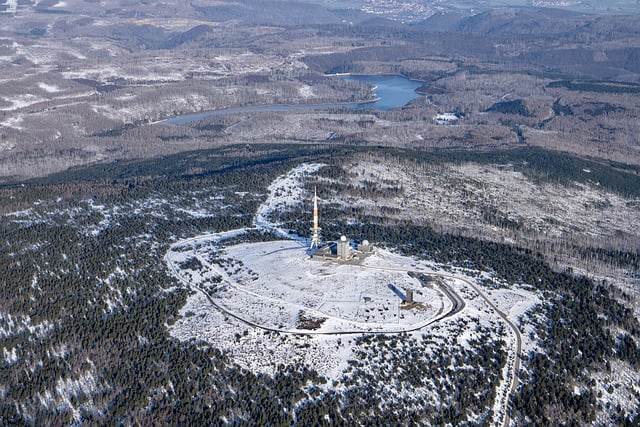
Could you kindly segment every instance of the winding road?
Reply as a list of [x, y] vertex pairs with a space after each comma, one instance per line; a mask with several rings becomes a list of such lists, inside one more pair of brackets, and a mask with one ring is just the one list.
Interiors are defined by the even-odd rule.
[[[186, 286], [201, 292], [214, 307], [226, 315], [255, 328], [275, 333], [294, 335], [335, 335], [388, 334], [419, 331], [445, 319], [453, 316], [463, 310], [465, 306], [465, 300], [444, 281], [434, 281], [439, 290], [451, 303], [450, 309], [425, 324], [395, 332], [385, 331], [365, 331], [359, 330], [335, 331], [291, 330], [274, 328], [256, 323], [237, 314], [218, 303], [205, 288], [194, 284], [188, 279], [181, 275], [172, 258], [168, 256], [166, 260], [170, 270], [176, 278]], [[362, 265], [359, 267], [387, 271], [392, 271], [410, 274], [424, 284], [422, 276], [437, 277], [458, 280], [466, 284], [478, 294], [486, 303], [505, 323], [512, 332], [515, 339], [515, 346], [510, 353], [507, 361], [510, 366], [506, 380], [510, 385], [504, 388], [504, 392], [497, 396], [498, 401], [494, 406], [499, 410], [495, 411], [496, 417], [501, 416], [503, 421], [493, 424], [507, 426], [511, 423], [506, 409], [508, 404], [509, 396], [517, 391], [518, 383], [517, 373], [519, 369], [519, 355], [521, 351], [521, 336], [517, 327], [508, 317], [506, 313], [500, 310], [480, 288], [471, 281], [455, 275], [443, 273], [388, 267]], [[204, 239], [219, 237], [217, 233], [182, 240], [172, 246], [175, 247], [191, 245], [197, 253], [196, 244]], [[247, 231], [240, 229], [225, 234], [231, 235]]]
[[[359, 329], [336, 331], [296, 330], [275, 328], [254, 322], [230, 310], [216, 300], [205, 288], [194, 283], [189, 279], [180, 274], [180, 269], [176, 266], [172, 257], [166, 256], [166, 261], [173, 275], [187, 287], [202, 292], [211, 304], [223, 313], [252, 327], [267, 331], [293, 335], [347, 335], [374, 334], [393, 334], [418, 331], [446, 318], [450, 317], [461, 311], [465, 306], [465, 302], [450, 286], [443, 282], [436, 282], [438, 289], [451, 303], [450, 309], [427, 322], [413, 327], [408, 327], [393, 331], [370, 331]], [[178, 247], [188, 245], [194, 247], [194, 254], [201, 250], [195, 245], [205, 239], [214, 239], [219, 234], [214, 233], [182, 240], [176, 243], [171, 247]], [[418, 274], [425, 272], [404, 269], [359, 265], [362, 268]], [[245, 289], [236, 287], [241, 291], [262, 299], [281, 302], [281, 300], [256, 294]], [[340, 319], [322, 312], [316, 313], [326, 318]], [[238, 232], [248, 231], [249, 229], [232, 230]], [[309, 311], [309, 307], [300, 306], [300, 308]]]
[[[495, 419], [492, 425], [510, 426], [510, 420], [507, 409], [510, 395], [515, 394], [518, 386], [517, 374], [519, 369], [522, 340], [519, 330], [506, 313], [499, 309], [485, 293], [473, 282], [462, 277], [445, 273], [389, 267], [365, 265], [359, 265], [363, 268], [402, 272], [411, 275], [425, 285], [426, 277], [439, 277], [443, 279], [451, 279], [463, 282], [476, 292], [497, 315], [512, 332], [516, 344], [509, 350], [506, 373], [503, 377], [503, 383], [498, 387], [496, 399], [493, 406]], [[204, 287], [194, 284], [188, 279], [181, 275], [169, 252], [165, 258], [169, 268], [174, 276], [186, 286], [201, 292], [216, 309], [228, 316], [255, 328], [275, 333], [295, 335], [336, 335], [389, 334], [418, 331], [459, 313], [464, 309], [466, 304], [463, 298], [448, 284], [443, 280], [438, 280], [434, 282], [441, 294], [451, 302], [451, 307], [445, 312], [435, 317], [428, 322], [414, 327], [409, 327], [400, 331], [371, 331], [355, 330], [335, 331], [289, 330], [274, 328], [258, 324], [235, 313], [217, 302]], [[302, 245], [306, 244], [306, 240], [296, 235], [292, 235], [273, 224], [268, 219], [269, 204], [274, 203], [274, 196], [277, 180], [270, 187], [271, 193], [266, 202], [258, 208], [254, 221], [255, 230], [265, 229], [288, 239], [298, 241]], [[188, 245], [192, 247], [195, 252], [199, 251], [198, 243], [208, 239], [215, 241], [224, 240], [225, 237], [244, 233], [251, 229], [240, 229], [222, 233], [213, 233], [183, 240], [173, 244], [172, 248]], [[287, 176], [305, 171], [302, 166], [291, 171]]]

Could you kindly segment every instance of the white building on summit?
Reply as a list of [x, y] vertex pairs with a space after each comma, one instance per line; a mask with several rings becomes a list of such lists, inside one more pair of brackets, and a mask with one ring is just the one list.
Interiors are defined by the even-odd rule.
[[338, 259], [342, 260], [346, 260], [350, 258], [351, 254], [351, 249], [350, 244], [346, 236], [342, 235], [340, 241], [337, 242], [337, 253]]
[[340, 241], [334, 241], [322, 242], [321, 235], [321, 229], [319, 225], [318, 204], [317, 189], [314, 187], [313, 208], [313, 225], [311, 229], [311, 235], [309, 253], [312, 258], [319, 259], [332, 259], [340, 261], [349, 261], [354, 260], [359, 261], [373, 252], [373, 247], [366, 239], [355, 248], [346, 236], [341, 236]]

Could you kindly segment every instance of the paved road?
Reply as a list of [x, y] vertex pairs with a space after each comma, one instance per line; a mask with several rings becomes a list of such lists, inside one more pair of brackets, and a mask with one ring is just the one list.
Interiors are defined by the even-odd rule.
[[[396, 268], [368, 267], [398, 271], [403, 271], [417, 275], [422, 274], [430, 276], [437, 276], [461, 281], [467, 284], [500, 316], [512, 331], [516, 341], [516, 345], [511, 357], [510, 386], [505, 389], [505, 395], [496, 397], [501, 400], [500, 405], [502, 409], [502, 414], [495, 414], [502, 415], [502, 422], [495, 425], [501, 424], [506, 427], [510, 424], [510, 418], [507, 412], [508, 401], [510, 395], [516, 395], [518, 384], [518, 379], [517, 374], [519, 370], [522, 341], [520, 332], [514, 323], [508, 318], [507, 314], [500, 310], [478, 286], [469, 280], [449, 274], [443, 273], [407, 270]], [[457, 301], [453, 304], [459, 308], [454, 308], [444, 315], [439, 317], [436, 321], [449, 317], [461, 310], [464, 306], [464, 302], [461, 297], [445, 284], [440, 284], [440, 290], [444, 292], [451, 301]]]
[[467, 282], [494, 310], [505, 322], [513, 332], [516, 339], [516, 346], [513, 358], [513, 362], [511, 372], [511, 384], [508, 390], [509, 392], [505, 398], [505, 400], [502, 405], [504, 412], [503, 426], [507, 427], [510, 423], [510, 418], [507, 412], [508, 400], [509, 395], [515, 395], [518, 387], [518, 378], [517, 374], [519, 370], [520, 362], [520, 356], [522, 344], [521, 334], [515, 324], [509, 319], [507, 315], [495, 306], [483, 292], [474, 284], [467, 281]]
[[[476, 292], [498, 315], [513, 332], [516, 343], [507, 363], [512, 366], [507, 378], [510, 382], [510, 386], [504, 388], [502, 395], [498, 396], [495, 404], [498, 408], [494, 416], [502, 420], [494, 425], [509, 426], [510, 420], [507, 411], [509, 396], [516, 393], [518, 385], [517, 373], [519, 369], [521, 348], [521, 336], [515, 324], [508, 318], [507, 314], [501, 311], [477, 285], [470, 281], [450, 274], [384, 267], [368, 266], [360, 266], [367, 268], [377, 268], [383, 270], [391, 270], [409, 273], [416, 277], [421, 275], [434, 276], [462, 281]], [[203, 293], [212, 305], [227, 315], [253, 327], [273, 332], [284, 333], [296, 335], [339, 335], [362, 334], [389, 334], [395, 332], [367, 331], [319, 332], [311, 331], [288, 331], [275, 329], [256, 324], [230, 311], [216, 302], [207, 291], [199, 286], [194, 287]], [[436, 281], [437, 287], [451, 303], [451, 308], [445, 313], [418, 327], [401, 331], [406, 332], [417, 331], [458, 313], [465, 308], [465, 303], [461, 296], [443, 281]], [[266, 203], [257, 210], [254, 222], [257, 229], [269, 230], [286, 238], [301, 242], [305, 239], [280, 229], [266, 220], [265, 210], [270, 204]], [[169, 256], [167, 260], [170, 268], [176, 277], [191, 289], [192, 285], [188, 280], [181, 276]], [[208, 235], [213, 238], [233, 235], [239, 233], [243, 233], [245, 229], [221, 233], [213, 233]], [[174, 246], [191, 242], [195, 242], [207, 237], [207, 235], [181, 241]], [[306, 166], [313, 169], [316, 165]]]
[[[428, 323], [413, 327], [407, 328], [397, 331], [377, 331], [351, 330], [334, 332], [326, 331], [322, 331], [288, 330], [268, 327], [254, 322], [237, 314], [218, 303], [216, 301], [205, 288], [193, 284], [181, 275], [169, 255], [167, 258], [168, 265], [174, 276], [187, 287], [198, 290], [203, 293], [210, 303], [216, 308], [225, 314], [242, 322], [250, 326], [267, 331], [293, 335], [344, 335], [377, 334], [389, 334], [418, 331], [455, 314], [461, 311], [465, 306], [464, 300], [452, 289], [446, 283], [437, 283], [439, 289], [451, 303], [451, 308], [446, 312], [434, 318]], [[182, 246], [188, 244], [196, 243], [204, 238], [211, 237], [216, 237], [216, 234], [211, 234], [182, 240], [171, 246]], [[425, 272], [380, 267], [360, 266], [366, 268], [404, 272], [412, 272], [416, 274]], [[324, 317], [332, 317], [327, 315], [323, 313]]]
[[[223, 313], [252, 327], [272, 332], [294, 335], [338, 335], [371, 334], [387, 334], [418, 331], [454, 315], [464, 309], [465, 303], [462, 297], [443, 281], [435, 281], [436, 286], [451, 303], [451, 307], [448, 311], [433, 319], [426, 324], [396, 332], [382, 331], [365, 331], [359, 330], [332, 332], [314, 331], [295, 331], [278, 329], [264, 326], [242, 317], [216, 302], [206, 289], [195, 285], [181, 275], [170, 257], [167, 257], [169, 267], [173, 273], [182, 283], [203, 293], [212, 305]], [[501, 311], [477, 285], [466, 279], [450, 274], [388, 267], [372, 266], [359, 266], [363, 268], [402, 272], [410, 274], [424, 283], [424, 276], [447, 278], [462, 281], [475, 291], [499, 316], [513, 332], [516, 342], [516, 346], [510, 357], [511, 370], [509, 376], [510, 386], [505, 388], [505, 393], [496, 398], [500, 400], [498, 407], [502, 409], [496, 412], [496, 416], [502, 416], [502, 422], [495, 425], [509, 426], [510, 420], [507, 411], [509, 396], [517, 391], [518, 383], [517, 373], [519, 369], [521, 346], [521, 336], [515, 324], [508, 318], [507, 314]], [[181, 241], [175, 245], [182, 245], [196, 242], [206, 236], [198, 237]]]
[[507, 392], [501, 397], [502, 401], [500, 405], [503, 409], [503, 420], [501, 424], [505, 427], [510, 425], [510, 418], [507, 411], [509, 396], [513, 395], [517, 392], [518, 384], [518, 379], [517, 374], [519, 370], [520, 362], [520, 357], [522, 342], [521, 335], [515, 324], [508, 318], [507, 314], [500, 310], [479, 287], [470, 281], [459, 277], [441, 274], [441, 276], [450, 277], [463, 281], [471, 287], [484, 300], [504, 321], [513, 332], [516, 340], [516, 345], [512, 357], [512, 367], [510, 377], [511, 384], [506, 390]]

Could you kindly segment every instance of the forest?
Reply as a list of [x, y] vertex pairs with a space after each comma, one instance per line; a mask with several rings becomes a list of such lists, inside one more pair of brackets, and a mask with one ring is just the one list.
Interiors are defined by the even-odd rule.
[[[170, 336], [166, 327], [176, 321], [190, 291], [169, 276], [161, 259], [171, 243], [181, 237], [248, 226], [271, 181], [299, 163], [312, 160], [337, 165], [366, 148], [286, 145], [253, 145], [189, 152], [152, 160], [121, 162], [80, 168], [48, 177], [4, 185], [0, 190], [4, 212], [0, 226], [0, 270], [0, 343], [4, 356], [0, 364], [0, 425], [66, 425], [74, 420], [91, 425], [136, 424], [193, 424], [282, 425], [319, 423], [351, 425], [422, 424], [472, 424], [469, 417], [487, 422], [494, 390], [486, 385], [494, 382], [505, 361], [504, 342], [480, 339], [470, 351], [449, 343], [433, 361], [421, 357], [421, 347], [429, 342], [428, 332], [419, 340], [403, 342], [396, 336], [360, 336], [353, 343], [356, 355], [338, 385], [330, 385], [309, 366], [280, 366], [274, 376], [252, 373], [238, 366], [226, 355], [203, 341], [181, 342]], [[344, 212], [336, 208], [323, 210], [323, 226], [326, 233], [345, 233], [357, 240], [376, 235], [376, 243], [406, 254], [463, 269], [494, 272], [498, 287], [526, 283], [546, 297], [526, 321], [534, 327], [539, 350], [522, 356], [521, 385], [510, 404], [510, 416], [519, 423], [539, 425], [589, 423], [597, 418], [596, 395], [608, 392], [590, 378], [593, 372], [610, 369], [619, 360], [638, 370], [640, 326], [632, 311], [621, 303], [628, 297], [610, 284], [565, 271], [554, 271], [543, 255], [524, 247], [442, 232], [409, 222], [397, 223], [360, 213], [359, 221], [346, 226], [339, 220]], [[522, 168], [538, 179], [582, 179], [571, 172], [589, 166], [611, 190], [637, 195], [638, 177], [606, 164], [540, 151], [507, 153], [511, 160], [543, 158]], [[386, 387], [397, 383], [413, 384], [441, 391], [438, 404], [407, 396], [403, 402], [386, 397]], [[497, 161], [492, 153], [430, 154], [420, 161]], [[606, 407], [610, 424], [635, 425], [640, 406], [633, 413]], [[638, 270], [638, 254], [593, 250], [601, 256]], [[292, 212], [285, 225], [304, 236], [309, 224], [296, 219], [308, 214]], [[576, 165], [555, 173], [543, 174], [542, 163]], [[393, 149], [391, 155], [416, 159], [425, 154]], [[262, 240], [274, 237], [252, 232], [242, 239]], [[365, 364], [380, 374], [372, 376], [360, 368]], [[209, 212], [202, 217], [188, 213], [197, 208]], [[384, 363], [370, 359], [371, 354], [384, 354]], [[323, 174], [340, 173], [340, 167], [331, 167]], [[574, 384], [580, 384], [581, 394], [573, 393]], [[457, 376], [451, 366], [466, 372]]]
[[[174, 242], [202, 234], [252, 227], [256, 211], [268, 198], [271, 182], [304, 162], [325, 165], [301, 183], [309, 194], [318, 187], [323, 234], [330, 240], [346, 234], [355, 244], [369, 238], [374, 245], [467, 278], [493, 296], [506, 289], [536, 297], [534, 306], [513, 320], [529, 345], [519, 356], [518, 384], [505, 407], [514, 425], [640, 425], [640, 325], [638, 319], [640, 271], [640, 103], [640, 18], [637, 2], [512, 2], [524, 7], [507, 7], [494, 1], [425, 2], [317, 1], [166, 2], [21, 0], [0, 2], [0, 309], [0, 425], [489, 425], [503, 372], [514, 352], [505, 332], [474, 317], [444, 319], [457, 336], [471, 331], [477, 339], [436, 338], [438, 324], [413, 335], [364, 334], [344, 338], [352, 353], [346, 368], [329, 380], [308, 364], [281, 363], [268, 373], [246, 369], [231, 353], [203, 339], [177, 339], [172, 327], [202, 314], [183, 310], [197, 292], [170, 274], [163, 258]], [[348, 81], [333, 73], [392, 74], [420, 81], [419, 96], [402, 107], [386, 111], [344, 108], [340, 104], [370, 101], [376, 96], [372, 85]], [[278, 225], [305, 237], [309, 232], [310, 198], [272, 215]], [[327, 106], [332, 108], [249, 112], [233, 109], [250, 106]], [[277, 235], [253, 229], [228, 243], [274, 240]], [[220, 114], [178, 126], [167, 121], [172, 117], [222, 110]], [[183, 267], [201, 268], [192, 257]], [[294, 340], [282, 333], [273, 340]]]

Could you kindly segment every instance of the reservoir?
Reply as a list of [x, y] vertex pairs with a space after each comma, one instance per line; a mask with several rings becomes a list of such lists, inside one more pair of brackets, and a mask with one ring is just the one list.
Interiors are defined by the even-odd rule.
[[344, 75], [343, 79], [368, 83], [374, 86], [373, 90], [377, 99], [371, 102], [361, 103], [347, 103], [287, 105], [254, 106], [229, 108], [199, 113], [181, 115], [164, 121], [166, 124], [180, 125], [210, 117], [236, 113], [271, 111], [293, 111], [318, 110], [332, 108], [373, 109], [385, 111], [390, 109], [404, 106], [411, 100], [422, 96], [414, 91], [421, 86], [420, 82], [396, 75]]
[[354, 108], [376, 109], [385, 111], [394, 108], [402, 107], [412, 100], [421, 96], [415, 92], [422, 84], [421, 82], [410, 80], [404, 77], [396, 75], [349, 75], [343, 77], [347, 80], [359, 81], [368, 83], [374, 86], [374, 92], [379, 100], [372, 102], [360, 104], [349, 104]]

